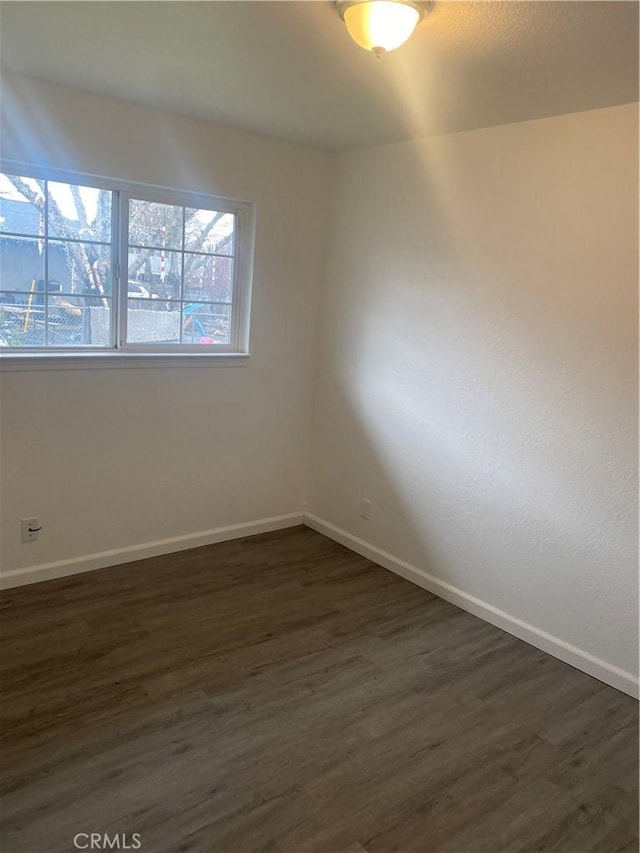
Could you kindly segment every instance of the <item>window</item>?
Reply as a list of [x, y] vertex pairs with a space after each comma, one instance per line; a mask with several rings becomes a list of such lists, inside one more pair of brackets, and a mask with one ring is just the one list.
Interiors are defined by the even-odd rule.
[[246, 354], [251, 266], [252, 208], [249, 204], [158, 188], [90, 179], [7, 169], [0, 173], [0, 346], [2, 355], [64, 355], [84, 353], [125, 354]]

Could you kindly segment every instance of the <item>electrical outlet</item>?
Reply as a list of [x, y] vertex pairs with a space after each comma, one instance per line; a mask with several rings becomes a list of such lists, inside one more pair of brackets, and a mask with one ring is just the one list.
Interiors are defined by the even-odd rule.
[[370, 500], [365, 498], [361, 498], [360, 503], [360, 518], [365, 520], [369, 520], [371, 514], [372, 504]]
[[21, 520], [21, 529], [22, 543], [25, 543], [38, 540], [40, 530], [42, 529], [36, 517]]

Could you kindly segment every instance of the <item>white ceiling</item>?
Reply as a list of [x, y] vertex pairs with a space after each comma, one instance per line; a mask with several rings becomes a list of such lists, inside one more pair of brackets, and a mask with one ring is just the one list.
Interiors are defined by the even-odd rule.
[[405, 46], [379, 60], [357, 47], [349, 38], [332, 2], [321, 0], [202, 2], [156, 2], [2, 2], [0, 9], [2, 64], [10, 71], [314, 145], [335, 148], [356, 147], [530, 119], [633, 101], [638, 99], [638, 2], [449, 2], [438, 0]]

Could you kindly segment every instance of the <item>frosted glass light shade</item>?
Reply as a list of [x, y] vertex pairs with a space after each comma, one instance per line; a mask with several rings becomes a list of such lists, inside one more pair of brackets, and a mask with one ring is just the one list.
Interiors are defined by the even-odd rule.
[[412, 3], [406, 3], [401, 0], [363, 0], [363, 2], [341, 3], [340, 13], [350, 35], [359, 46], [378, 55], [401, 46], [410, 36], [422, 16], [421, 10]]

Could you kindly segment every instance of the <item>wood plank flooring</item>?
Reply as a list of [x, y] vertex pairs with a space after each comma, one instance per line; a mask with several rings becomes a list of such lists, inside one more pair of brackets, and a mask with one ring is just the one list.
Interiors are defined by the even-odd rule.
[[529, 853], [533, 851], [628, 853], [638, 851], [638, 707], [635, 701], [418, 588], [306, 528], [300, 527], [7, 591], [2, 602], [2, 853], [70, 853], [76, 833], [139, 836], [143, 853], [303, 853], [405, 853]]

